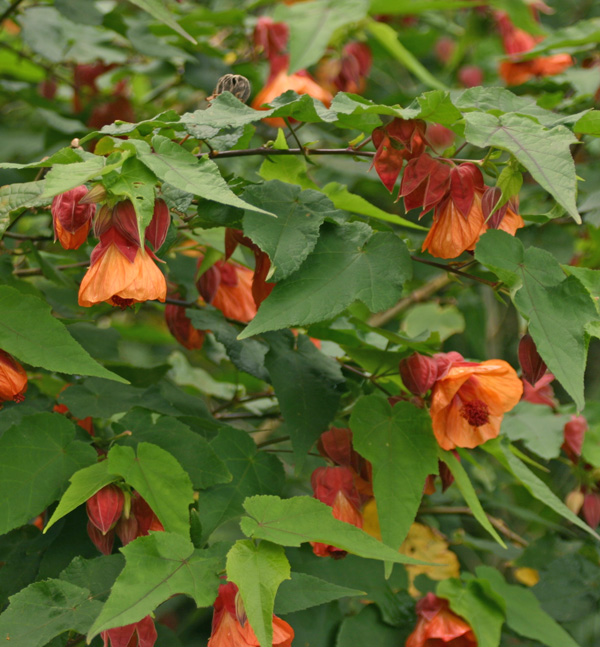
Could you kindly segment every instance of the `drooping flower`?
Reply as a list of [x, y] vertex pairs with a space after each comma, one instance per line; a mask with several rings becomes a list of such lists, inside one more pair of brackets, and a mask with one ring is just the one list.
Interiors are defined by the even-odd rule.
[[477, 647], [477, 640], [469, 624], [461, 617], [451, 611], [447, 600], [437, 597], [433, 593], [429, 593], [417, 603], [416, 609], [418, 618], [414, 632], [406, 640], [405, 647]]
[[366, 80], [372, 64], [372, 52], [366, 43], [355, 41], [345, 45], [339, 55], [326, 55], [320, 62], [316, 71], [316, 77], [321, 86], [330, 91], [332, 95], [340, 91], [357, 94], [362, 94], [366, 87]]
[[524, 227], [525, 223], [518, 213], [518, 196], [513, 196], [502, 206], [497, 209], [495, 208], [501, 197], [502, 190], [498, 187], [486, 187], [482, 197], [482, 209], [484, 217], [485, 229], [497, 229], [502, 230], [514, 236], [518, 229]]
[[87, 500], [86, 505], [87, 514], [90, 521], [104, 535], [114, 527], [121, 516], [123, 510], [125, 499], [124, 492], [116, 485], [110, 484], [102, 488]]
[[[259, 642], [248, 620], [239, 595], [238, 587], [232, 583], [220, 584], [218, 596], [214, 604], [214, 608], [211, 635], [208, 642], [208, 647], [259, 647]], [[272, 643], [273, 647], [291, 647], [294, 636], [294, 631], [288, 623], [273, 614], [273, 636]]]
[[148, 535], [150, 531], [164, 531], [164, 527], [153, 510], [143, 497], [138, 492], [133, 492], [131, 510], [137, 521], [138, 525], [138, 532], [137, 536], [143, 536]]
[[54, 197], [51, 207], [55, 239], [59, 241], [63, 248], [69, 250], [78, 248], [86, 241], [96, 209], [96, 204], [83, 204], [79, 201], [88, 194], [88, 189], [84, 184]]
[[572, 415], [570, 421], [566, 423], [563, 430], [564, 440], [562, 448], [572, 462], [576, 463], [581, 453], [586, 432], [588, 428], [588, 424], [586, 418], [581, 415]]
[[464, 65], [458, 71], [458, 79], [461, 85], [468, 88], [479, 86], [483, 84], [484, 78], [483, 70], [478, 65]]
[[104, 642], [104, 647], [136, 647], [153, 647], [158, 638], [154, 622], [149, 614], [141, 620], [135, 623], [128, 625], [114, 628], [101, 632], [101, 636]]
[[24, 395], [27, 389], [28, 381], [27, 375], [25, 369], [11, 355], [0, 349], [0, 408], [2, 402], [7, 401], [22, 402], [24, 399]]
[[115, 529], [111, 530], [104, 534], [88, 519], [87, 528], [87, 532], [89, 537], [99, 551], [105, 555], [110, 555], [112, 551], [114, 543]]
[[523, 379], [523, 395], [522, 399], [531, 403], [545, 405], [555, 409], [558, 405], [551, 383], [554, 379], [553, 373], [546, 373], [533, 385], [529, 383], [526, 379]]
[[498, 436], [503, 415], [514, 407], [519, 401], [523, 392], [522, 383], [513, 368], [504, 360], [490, 360], [480, 363], [458, 361], [452, 364], [444, 377], [437, 380], [433, 388], [430, 413], [434, 433], [439, 444], [445, 451], [457, 447], [474, 448], [490, 439]]
[[[358, 527], [362, 529], [362, 516], [359, 509], [361, 501], [360, 495], [355, 485], [353, 469], [344, 467], [319, 467], [314, 470], [311, 479], [315, 498], [332, 507], [332, 513], [335, 518]], [[322, 557], [331, 556], [336, 560], [346, 556], [346, 551], [331, 545], [317, 542], [311, 542], [315, 554]]]

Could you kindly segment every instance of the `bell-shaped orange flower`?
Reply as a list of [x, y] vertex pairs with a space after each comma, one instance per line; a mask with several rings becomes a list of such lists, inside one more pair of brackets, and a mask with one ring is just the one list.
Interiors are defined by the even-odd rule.
[[79, 306], [88, 307], [103, 302], [122, 307], [149, 300], [165, 301], [167, 289], [165, 277], [155, 264], [150, 251], [146, 248], [137, 246], [123, 236], [115, 227], [111, 227], [101, 238], [101, 242], [95, 249], [91, 258], [91, 265], [82, 281], [79, 292]]
[[81, 204], [80, 200], [88, 194], [88, 190], [85, 185], [81, 185], [55, 197], [52, 202], [51, 211], [55, 236], [55, 240], [58, 239], [63, 248], [69, 250], [78, 248], [86, 241], [96, 209], [96, 205], [87, 203]]
[[518, 213], [519, 205], [518, 200], [518, 196], [511, 197], [502, 207], [495, 208], [501, 198], [502, 192], [499, 187], [486, 187], [482, 197], [482, 208], [484, 219], [484, 225], [485, 229], [497, 229], [502, 230], [514, 236], [519, 228], [523, 228], [525, 224], [522, 218]]
[[[328, 108], [333, 98], [329, 91], [321, 87], [307, 72], [303, 71], [288, 75], [287, 69], [283, 69], [269, 79], [263, 88], [256, 96], [252, 102], [251, 107], [257, 110], [265, 110], [264, 104], [268, 104], [274, 99], [289, 90], [293, 90], [300, 95], [306, 94], [322, 102]], [[262, 119], [264, 122], [275, 128], [285, 127], [285, 121], [279, 117]]]
[[25, 370], [11, 355], [0, 349], [0, 408], [2, 402], [12, 400], [16, 402], [22, 402], [24, 399], [24, 394], [27, 389], [28, 378]]
[[[208, 642], [208, 647], [259, 647], [260, 644], [246, 616], [237, 587], [234, 583], [220, 584], [218, 596], [214, 604], [214, 610], [211, 635]], [[273, 647], [291, 647], [294, 636], [294, 631], [288, 623], [273, 614], [273, 636], [272, 643]]]
[[[234, 262], [219, 260], [200, 277], [197, 283], [198, 290], [203, 299], [221, 311], [225, 317], [245, 323], [249, 322], [256, 314], [257, 310], [252, 291], [254, 272], [247, 268]], [[198, 259], [200, 264], [203, 259]]]
[[523, 384], [513, 368], [504, 360], [490, 360], [480, 363], [458, 361], [452, 364], [446, 375], [437, 380], [433, 388], [430, 412], [434, 434], [440, 446], [447, 451], [456, 447], [473, 448], [489, 440], [498, 436], [503, 415], [514, 407], [519, 401], [523, 392]]
[[450, 610], [447, 600], [440, 598], [429, 592], [425, 597], [418, 601], [416, 608], [418, 617], [417, 624], [412, 634], [406, 640], [405, 647], [477, 647], [477, 640], [469, 624], [461, 617]]

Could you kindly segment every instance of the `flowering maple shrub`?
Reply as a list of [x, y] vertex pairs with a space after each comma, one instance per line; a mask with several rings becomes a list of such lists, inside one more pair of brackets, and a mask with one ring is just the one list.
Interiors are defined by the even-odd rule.
[[6, 0], [0, 3], [3, 133], [0, 160], [0, 638], [13, 647], [94, 647], [445, 646], [598, 647], [600, 595], [600, 379], [597, 372], [600, 333], [599, 20], [594, 4], [504, 0], [485, 2], [375, 0], [233, 1]]

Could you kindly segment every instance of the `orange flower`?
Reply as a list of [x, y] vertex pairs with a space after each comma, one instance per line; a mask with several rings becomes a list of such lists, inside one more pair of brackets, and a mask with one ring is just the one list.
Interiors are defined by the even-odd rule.
[[13, 357], [3, 350], [0, 350], [0, 408], [2, 402], [12, 400], [16, 402], [22, 402], [24, 399], [24, 394], [27, 389], [28, 378], [25, 370]]
[[[321, 87], [308, 73], [303, 71], [290, 75], [287, 74], [287, 68], [280, 71], [269, 79], [264, 87], [256, 96], [252, 102], [251, 107], [258, 110], [265, 110], [262, 104], [268, 104], [274, 99], [290, 89], [301, 95], [306, 94], [321, 101], [328, 108], [332, 100], [332, 96], [330, 92]], [[276, 128], [285, 127], [285, 121], [281, 117], [263, 119], [264, 122]]]
[[[214, 604], [214, 611], [212, 625], [212, 632], [208, 642], [208, 647], [259, 647], [259, 642], [247, 618], [240, 599], [237, 586], [232, 583], [220, 584], [218, 596]], [[273, 647], [291, 647], [294, 636], [294, 631], [288, 623], [273, 615], [273, 636], [272, 643]]]
[[505, 204], [498, 208], [496, 206], [500, 200], [502, 195], [502, 190], [498, 187], [485, 187], [482, 199], [482, 208], [485, 224], [484, 222], [485, 229], [500, 229], [514, 236], [518, 228], [523, 228], [525, 224], [518, 212], [518, 196], [512, 196]]
[[477, 640], [469, 624], [462, 618], [450, 610], [447, 600], [439, 598], [432, 593], [428, 594], [418, 602], [416, 607], [418, 619], [415, 629], [406, 641], [405, 647], [477, 647]]
[[96, 204], [83, 204], [79, 201], [88, 194], [88, 190], [84, 184], [54, 197], [51, 208], [55, 236], [55, 240], [58, 239], [63, 248], [69, 250], [78, 248], [86, 241], [96, 209]]
[[88, 307], [103, 302], [122, 307], [149, 300], [157, 299], [164, 302], [167, 290], [165, 278], [152, 259], [151, 253], [147, 248], [139, 247], [126, 239], [114, 228], [110, 228], [101, 238], [101, 242], [95, 249], [91, 259], [91, 265], [82, 281], [79, 292], [79, 306]]
[[434, 433], [439, 444], [445, 451], [457, 447], [474, 448], [490, 439], [498, 436], [503, 415], [518, 403], [523, 393], [522, 383], [513, 368], [504, 360], [490, 360], [480, 363], [459, 361], [452, 364], [446, 375], [438, 379], [433, 388], [431, 407], [430, 411]]
[[[252, 292], [254, 272], [246, 267], [230, 261], [219, 260], [200, 277], [197, 283], [198, 290], [203, 299], [221, 311], [225, 317], [245, 323], [249, 322], [256, 315], [257, 309]], [[200, 264], [203, 259], [198, 259]]]

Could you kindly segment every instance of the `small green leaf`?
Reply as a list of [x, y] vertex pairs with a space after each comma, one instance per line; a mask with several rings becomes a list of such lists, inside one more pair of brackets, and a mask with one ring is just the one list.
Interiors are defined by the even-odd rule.
[[8, 429], [0, 438], [0, 535], [28, 522], [31, 518], [41, 513], [60, 496], [69, 478], [78, 470], [96, 462], [96, 452], [86, 443], [75, 440], [75, 426], [62, 415], [53, 413], [38, 413], [25, 417], [17, 424]]
[[41, 197], [44, 191], [45, 180], [7, 185], [0, 188], [0, 240], [11, 222], [10, 215], [15, 210], [29, 207], [42, 206], [47, 204], [48, 200]]
[[128, 484], [134, 487], [146, 501], [168, 532], [177, 533], [189, 537], [189, 516], [188, 507], [193, 501], [193, 488], [189, 476], [171, 454], [157, 446], [149, 443], [139, 443], [137, 447], [137, 458], [132, 448], [116, 445], [108, 452], [108, 468], [110, 473], [123, 477]]
[[384, 399], [374, 394], [362, 398], [355, 404], [350, 420], [350, 426], [353, 433], [353, 446], [363, 457], [371, 462], [373, 467], [373, 486], [383, 542], [398, 550], [415, 518], [423, 495], [423, 488], [427, 475], [437, 473], [437, 444], [431, 428], [431, 419], [427, 412], [407, 402], [399, 402], [393, 407]]
[[285, 546], [299, 546], [305, 542], [317, 542], [332, 545], [365, 558], [383, 560], [396, 563], [421, 564], [422, 562], [408, 557], [385, 545], [352, 524], [341, 521], [335, 518], [330, 507], [314, 498], [305, 496], [282, 499], [276, 496], [254, 496], [245, 500], [244, 507], [249, 516], [242, 517], [241, 526], [243, 532], [249, 537], [266, 540]]
[[256, 635], [262, 647], [271, 647], [273, 640], [273, 612], [275, 596], [280, 585], [284, 580], [290, 579], [290, 566], [283, 547], [264, 540], [257, 544], [250, 540], [238, 540], [230, 550], [227, 556], [227, 578], [238, 586], [250, 624]]
[[131, 3], [139, 7], [161, 22], [165, 24], [182, 36], [194, 45], [198, 44], [196, 40], [177, 23], [169, 10], [161, 0], [130, 0]]

